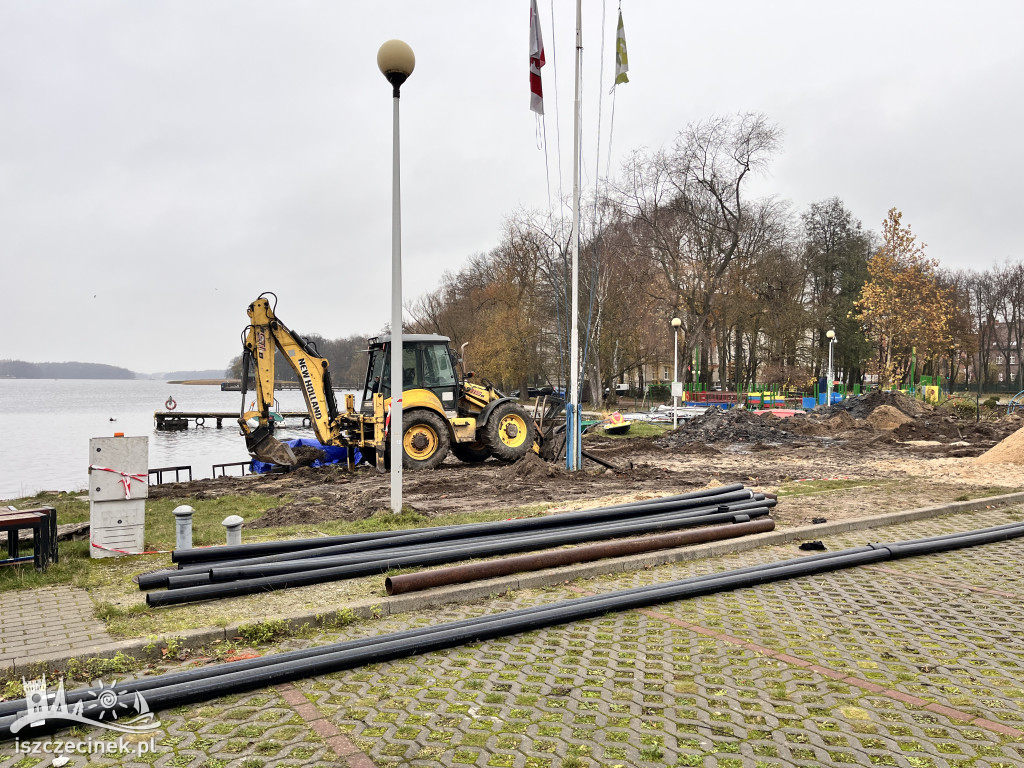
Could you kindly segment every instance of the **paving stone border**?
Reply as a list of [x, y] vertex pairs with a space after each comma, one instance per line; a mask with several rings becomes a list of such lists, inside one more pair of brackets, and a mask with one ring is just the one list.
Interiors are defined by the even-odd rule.
[[[754, 535], [731, 540], [556, 568], [459, 585], [455, 585], [396, 596], [356, 601], [338, 610], [321, 613], [304, 612], [287, 615], [263, 617], [262, 621], [282, 622], [290, 633], [339, 623], [416, 611], [452, 603], [465, 603], [517, 590], [543, 587], [606, 574], [634, 571], [674, 562], [680, 562], [743, 552], [763, 547], [815, 539], [839, 533], [872, 529], [946, 515], [1024, 503], [1024, 491], [1002, 495], [938, 505], [844, 521], [838, 521]], [[77, 649], [0, 661], [0, 681], [63, 671], [73, 661], [113, 658], [120, 654], [142, 660], [162, 657], [168, 646], [195, 650], [239, 637], [241, 628], [253, 621], [220, 628], [201, 628], [148, 638], [138, 638], [88, 646]]]

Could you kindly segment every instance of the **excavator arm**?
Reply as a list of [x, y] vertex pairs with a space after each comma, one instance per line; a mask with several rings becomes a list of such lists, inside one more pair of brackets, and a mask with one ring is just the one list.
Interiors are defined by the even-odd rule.
[[[245, 332], [242, 375], [243, 401], [239, 424], [250, 454], [258, 460], [288, 466], [296, 464], [296, 458], [290, 448], [273, 437], [273, 418], [271, 411], [274, 401], [275, 371], [275, 354], [279, 349], [283, 358], [298, 378], [317, 439], [324, 445], [344, 445], [341, 422], [330, 379], [327, 360], [319, 356], [313, 346], [278, 320], [266, 296], [271, 294], [263, 294], [247, 308], [250, 322]], [[245, 411], [246, 387], [251, 370], [255, 383], [256, 393], [255, 410]]]

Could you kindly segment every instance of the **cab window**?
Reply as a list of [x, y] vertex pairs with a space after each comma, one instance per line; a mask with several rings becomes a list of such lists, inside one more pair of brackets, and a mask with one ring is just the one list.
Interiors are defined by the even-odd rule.
[[[403, 391], [418, 387], [421, 376], [416, 346], [403, 346]], [[391, 396], [390, 384], [391, 374], [391, 359], [390, 346], [384, 352], [383, 370], [380, 379], [380, 391], [386, 398]]]
[[451, 362], [448, 353], [447, 345], [435, 344], [423, 346], [423, 386], [427, 388], [454, 386], [456, 382]]
[[368, 371], [363, 393], [362, 402], [366, 403], [372, 401], [373, 394], [380, 391], [384, 366], [385, 358], [384, 350], [380, 348], [370, 350], [370, 359], [367, 369]]

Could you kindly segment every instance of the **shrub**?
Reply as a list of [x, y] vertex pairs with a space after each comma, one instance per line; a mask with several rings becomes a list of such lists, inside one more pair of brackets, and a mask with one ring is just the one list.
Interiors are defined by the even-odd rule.
[[966, 398], [952, 398], [944, 403], [942, 407], [949, 410], [954, 417], [962, 419], [973, 419], [977, 417], [977, 405], [975, 400]]

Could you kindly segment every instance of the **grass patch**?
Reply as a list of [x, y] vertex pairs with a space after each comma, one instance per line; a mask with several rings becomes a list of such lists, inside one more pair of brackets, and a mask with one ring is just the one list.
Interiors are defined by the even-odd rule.
[[608, 434], [602, 429], [597, 429], [587, 434], [596, 434], [609, 439], [620, 440], [626, 440], [634, 438], [658, 437], [672, 430], [671, 424], [659, 424], [646, 422], [637, 420], [632, 422], [629, 431], [624, 434]]
[[265, 644], [273, 641], [288, 634], [288, 625], [284, 621], [277, 619], [269, 619], [239, 626], [238, 633], [245, 641], [253, 645]]
[[995, 486], [990, 487], [978, 488], [971, 488], [969, 492], [961, 495], [965, 498], [957, 498], [957, 500], [967, 500], [992, 497], [1017, 492], [1021, 489], [1018, 488]]
[[[86, 588], [97, 586], [112, 579], [128, 578], [136, 573], [171, 566], [169, 555], [99, 558], [90, 558], [90, 547], [88, 541], [67, 541], [59, 543], [60, 562], [50, 565], [45, 572], [38, 572], [29, 564], [0, 568], [0, 592], [62, 584]], [[217, 499], [206, 500], [180, 499], [159, 499], [146, 501], [145, 545], [147, 550], [164, 551], [173, 549], [175, 542], [175, 520], [171, 510], [182, 504], [189, 504], [196, 510], [193, 520], [193, 542], [197, 547], [224, 543], [225, 535], [221, 520], [231, 514], [238, 514], [249, 520], [255, 520], [271, 507], [281, 505], [281, 499], [268, 496], [227, 496]], [[88, 498], [79, 494], [57, 493], [41, 493], [35, 496], [14, 500], [13, 506], [24, 509], [40, 506], [53, 506], [57, 511], [58, 525], [88, 521], [90, 516]], [[31, 542], [25, 542], [22, 547], [22, 554], [31, 554]], [[267, 538], [275, 538], [273, 531], [269, 528]]]
[[69, 678], [76, 680], [89, 681], [100, 679], [105, 676], [128, 673], [139, 667], [140, 662], [134, 658], [118, 652], [113, 658], [93, 658], [79, 659], [73, 658], [69, 660], [66, 671]]
[[778, 490], [779, 498], [786, 497], [790, 498], [814, 495], [865, 487], [880, 487], [890, 485], [896, 485], [898, 481], [884, 480], [875, 480], [853, 479], [845, 480], [840, 479], [836, 480], [810, 480], [803, 482], [788, 482], [781, 485]]

